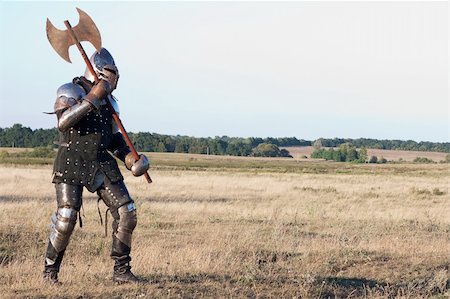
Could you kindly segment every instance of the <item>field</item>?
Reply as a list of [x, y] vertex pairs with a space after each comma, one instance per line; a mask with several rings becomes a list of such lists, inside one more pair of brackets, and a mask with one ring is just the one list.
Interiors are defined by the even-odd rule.
[[[394, 150], [372, 149], [367, 149], [368, 156], [376, 156], [379, 158], [383, 157], [389, 161], [398, 161], [399, 159], [410, 162], [418, 157], [422, 157], [427, 158], [436, 162], [443, 161], [448, 153], [436, 152], [416, 151]], [[314, 150], [312, 146], [300, 146], [296, 147], [282, 147], [287, 149], [294, 158], [299, 159], [305, 156], [310, 158], [311, 154]]]
[[42, 283], [43, 256], [48, 236], [50, 217], [55, 208], [54, 189], [50, 182], [51, 165], [0, 164], [0, 297], [129, 298], [200, 298], [352, 298], [356, 297], [379, 298], [445, 298], [450, 296], [450, 245], [449, 164], [395, 164], [373, 165], [287, 159], [241, 158], [175, 154], [150, 154], [153, 164], [152, 176], [154, 183], [148, 186], [142, 178], [134, 178], [123, 169], [128, 187], [136, 202], [138, 213], [138, 225], [135, 231], [132, 255], [133, 271], [146, 281], [140, 285], [115, 285], [111, 282], [112, 262], [109, 257], [111, 238], [104, 236], [104, 227], [100, 226], [95, 195], [85, 192], [83, 228], [76, 227], [60, 273], [61, 286], [49, 286]]

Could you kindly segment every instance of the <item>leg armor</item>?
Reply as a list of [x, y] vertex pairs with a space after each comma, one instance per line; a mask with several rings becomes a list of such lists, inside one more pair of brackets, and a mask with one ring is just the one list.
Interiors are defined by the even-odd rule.
[[114, 219], [113, 224], [111, 257], [115, 262], [114, 270], [116, 271], [122, 269], [130, 269], [129, 262], [132, 260], [130, 256], [132, 233], [137, 223], [136, 209], [133, 201], [131, 198], [123, 181], [112, 183], [106, 176], [104, 183], [97, 192], [109, 208]]
[[61, 264], [64, 253], [77, 220], [77, 216], [82, 203], [82, 194], [83, 186], [69, 185], [69, 184], [60, 183], [55, 185], [57, 200], [57, 210], [51, 218], [51, 230], [46, 254], [45, 265], [46, 271], [54, 271], [58, 272]]

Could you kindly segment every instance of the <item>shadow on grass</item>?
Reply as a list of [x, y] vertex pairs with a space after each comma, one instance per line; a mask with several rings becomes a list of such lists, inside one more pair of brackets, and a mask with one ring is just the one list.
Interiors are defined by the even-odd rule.
[[357, 278], [337, 277], [327, 277], [322, 279], [327, 284], [335, 286], [340, 288], [363, 289], [369, 288], [386, 287], [387, 285], [386, 283], [374, 280], [372, 280], [361, 278]]

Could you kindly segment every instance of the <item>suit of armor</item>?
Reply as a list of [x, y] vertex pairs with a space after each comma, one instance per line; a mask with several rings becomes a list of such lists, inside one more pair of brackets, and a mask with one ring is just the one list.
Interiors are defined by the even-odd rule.
[[137, 282], [137, 278], [130, 271], [131, 235], [137, 223], [136, 209], [133, 200], [129, 195], [116, 161], [108, 152], [111, 152], [131, 170], [136, 177], [146, 172], [149, 166], [147, 158], [142, 154], [137, 161], [133, 158], [106, 105], [106, 100], [110, 101], [118, 113], [117, 103], [110, 94], [117, 84], [118, 72], [112, 57], [106, 49], [102, 49], [91, 57], [94, 68], [100, 79], [96, 85], [92, 84], [93, 77], [88, 74], [84, 77], [75, 78], [72, 82], [62, 85], [58, 90], [54, 110], [58, 120], [58, 128], [60, 132], [59, 147], [53, 170], [53, 181], [56, 190], [57, 210], [51, 218], [51, 230], [45, 258], [44, 279], [53, 282], [58, 282], [58, 274], [65, 251], [77, 220], [82, 203], [82, 194], [84, 186], [89, 192], [96, 192], [110, 210], [113, 218], [112, 246], [111, 257], [115, 261], [113, 279], [118, 282]]

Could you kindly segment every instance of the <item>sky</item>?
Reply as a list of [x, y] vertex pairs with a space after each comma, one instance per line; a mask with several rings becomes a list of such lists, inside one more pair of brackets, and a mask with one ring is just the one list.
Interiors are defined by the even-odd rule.
[[[47, 16], [57, 28], [64, 29], [63, 21], [68, 19], [74, 27], [78, 22], [77, 6], [89, 14], [101, 32], [103, 45], [114, 57], [120, 72], [119, 88], [113, 93], [119, 100], [121, 120], [128, 131], [204, 137], [210, 136], [269, 137], [295, 136], [300, 139], [312, 140], [323, 137], [392, 139], [443, 142], [450, 142], [448, 34], [448, 2], [338, 2], [309, 1], [305, 2], [39, 2], [0, 2], [0, 127], [8, 127], [17, 122], [32, 128], [50, 128], [56, 125], [55, 116], [41, 113], [52, 110], [58, 87], [85, 73], [85, 65], [75, 46], [70, 49], [72, 64], [67, 63], [54, 52], [46, 37], [45, 25]], [[84, 42], [89, 56], [95, 48]]]

